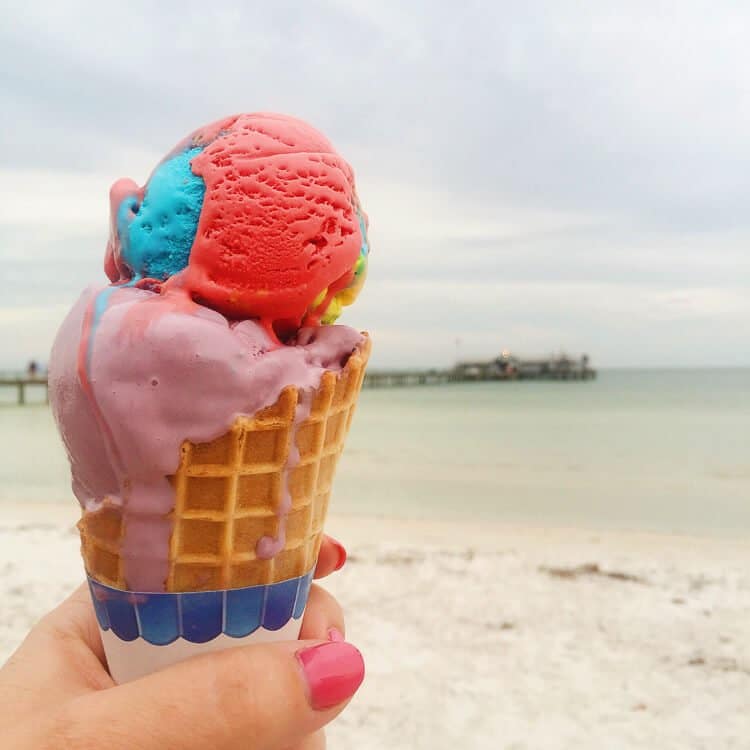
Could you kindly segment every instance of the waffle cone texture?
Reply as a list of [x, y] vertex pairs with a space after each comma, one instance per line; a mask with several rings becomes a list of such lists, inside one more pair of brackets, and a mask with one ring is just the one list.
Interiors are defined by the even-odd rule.
[[[273, 583], [304, 575], [316, 564], [336, 468], [354, 414], [372, 344], [367, 336], [340, 372], [325, 371], [318, 388], [312, 393], [308, 417], [295, 424], [295, 416], [301, 395], [296, 387], [285, 387], [275, 403], [251, 416], [238, 417], [227, 434], [207, 443], [182, 442], [179, 467], [169, 479], [175, 491], [175, 506], [169, 517], [174, 527], [170, 540], [166, 592], [221, 590]], [[84, 513], [78, 525], [85, 567], [91, 578], [115, 588], [127, 590], [121, 548], [126, 520], [121, 506], [106, 500], [97, 511]], [[258, 558], [255, 548], [262, 536], [275, 538], [285, 529], [285, 546], [271, 559]], [[286, 517], [280, 512], [284, 497], [291, 497], [291, 508]], [[298, 450], [299, 461], [288, 461]]]

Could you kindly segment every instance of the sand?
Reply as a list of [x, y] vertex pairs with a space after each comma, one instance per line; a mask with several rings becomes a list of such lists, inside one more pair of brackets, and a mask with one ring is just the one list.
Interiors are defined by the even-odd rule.
[[[329, 731], [329, 748], [362, 750], [523, 749], [577, 750], [747, 748], [750, 744], [750, 546], [737, 540], [597, 531], [334, 517], [328, 527], [350, 549], [350, 561], [328, 584], [348, 612], [348, 638], [365, 653], [368, 675], [359, 695]], [[0, 583], [4, 604], [0, 618], [0, 662], [6, 658], [37, 618], [55, 604], [81, 580], [74, 508], [27, 506], [0, 511]]]

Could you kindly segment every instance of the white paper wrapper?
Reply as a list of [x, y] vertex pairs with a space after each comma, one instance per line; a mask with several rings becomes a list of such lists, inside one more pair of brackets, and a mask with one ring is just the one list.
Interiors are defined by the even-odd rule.
[[154, 645], [141, 638], [131, 641], [123, 641], [110, 630], [100, 630], [110, 674], [118, 684], [134, 680], [193, 656], [248, 644], [284, 640], [296, 640], [299, 636], [302, 618], [290, 620], [287, 624], [277, 631], [260, 628], [253, 633], [243, 638], [235, 638], [221, 634], [212, 640], [205, 643], [192, 643], [183, 639], [179, 639], [170, 644], [162, 646]]
[[106, 586], [90, 578], [89, 585], [111, 676], [119, 683], [135, 679], [192, 656], [245, 644], [298, 639], [312, 579], [311, 571], [305, 576], [273, 584], [221, 591], [172, 593], [128, 592]]

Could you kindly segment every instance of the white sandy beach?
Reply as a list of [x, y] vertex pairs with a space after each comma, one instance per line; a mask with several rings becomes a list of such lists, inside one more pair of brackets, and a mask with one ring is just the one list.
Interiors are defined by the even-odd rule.
[[[736, 540], [577, 530], [333, 517], [328, 530], [346, 543], [351, 560], [328, 584], [348, 613], [348, 638], [364, 651], [368, 670], [366, 682], [348, 710], [329, 730], [329, 748], [362, 750], [483, 748], [600, 750], [604, 748], [712, 749], [747, 748], [750, 744], [750, 546]], [[0, 519], [0, 580], [4, 605], [0, 621], [0, 662], [6, 658], [37, 618], [63, 598], [82, 579], [73, 506], [4, 507]]]

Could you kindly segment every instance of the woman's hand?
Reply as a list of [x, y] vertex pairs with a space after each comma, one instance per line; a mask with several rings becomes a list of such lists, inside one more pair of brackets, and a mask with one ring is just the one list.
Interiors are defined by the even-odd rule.
[[[3, 729], [3, 748], [40, 750], [48, 748], [94, 749], [185, 750], [288, 750], [318, 750], [326, 746], [322, 728], [342, 710], [362, 682], [365, 666], [358, 650], [343, 640], [344, 626], [342, 611], [333, 597], [318, 586], [312, 586], [299, 641], [242, 646], [196, 657], [130, 683], [116, 686], [106, 670], [103, 649], [88, 590], [84, 584], [34, 627], [0, 672], [0, 725]], [[342, 546], [328, 537], [321, 546], [316, 579], [339, 569], [347, 556]]]

